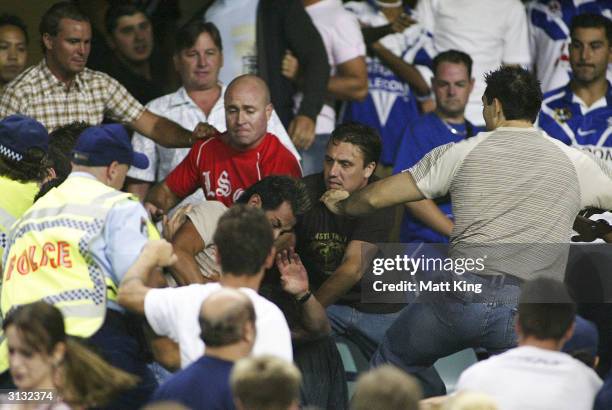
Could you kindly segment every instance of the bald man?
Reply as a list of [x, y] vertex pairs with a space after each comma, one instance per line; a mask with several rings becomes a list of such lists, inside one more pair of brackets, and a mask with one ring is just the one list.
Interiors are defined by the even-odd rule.
[[239, 290], [224, 288], [210, 295], [202, 304], [199, 317], [201, 332], [201, 338], [206, 346], [204, 356], [179, 372], [155, 392], [153, 401], [164, 400], [177, 401], [191, 408], [198, 409], [208, 408], [213, 409], [234, 409], [234, 405], [230, 385], [230, 375], [234, 362], [249, 355], [253, 347], [256, 334], [255, 323], [255, 311], [251, 300]]
[[158, 214], [166, 212], [201, 187], [207, 200], [217, 200], [230, 207], [246, 188], [268, 175], [285, 175], [301, 178], [301, 168], [294, 155], [281, 143], [277, 137], [267, 131], [267, 123], [271, 116], [273, 109], [268, 88], [263, 80], [253, 75], [243, 75], [235, 79], [228, 85], [224, 98], [224, 102], [227, 131], [195, 144], [191, 149], [187, 157], [168, 175], [166, 179], [152, 188], [145, 199], [149, 209]]

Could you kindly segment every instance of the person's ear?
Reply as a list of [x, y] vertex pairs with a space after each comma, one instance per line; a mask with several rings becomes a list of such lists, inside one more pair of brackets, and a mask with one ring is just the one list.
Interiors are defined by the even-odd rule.
[[266, 270], [271, 268], [273, 265], [275, 261], [275, 257], [277, 252], [275, 246], [272, 246], [271, 249], [264, 262], [264, 267]]
[[265, 110], [267, 121], [269, 121], [272, 115], [273, 111], [273, 105], [270, 103], [268, 103], [265, 108]]
[[52, 36], [48, 33], [44, 33], [42, 37], [42, 40], [46, 50], [52, 50], [53, 48], [53, 40]]
[[376, 168], [376, 162], [372, 161], [365, 167], [365, 177], [369, 179], [374, 172]]
[[251, 206], [255, 208], [261, 209], [262, 205], [262, 200], [259, 194], [254, 194], [248, 199], [247, 204], [249, 206]]
[[58, 367], [63, 361], [65, 357], [66, 353], [67, 346], [66, 343], [62, 342], [58, 342], [55, 346], [52, 353], [52, 362], [54, 367]]

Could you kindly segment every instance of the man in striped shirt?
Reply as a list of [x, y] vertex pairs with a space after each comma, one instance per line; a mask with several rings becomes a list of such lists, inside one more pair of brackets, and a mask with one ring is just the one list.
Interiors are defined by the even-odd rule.
[[456, 220], [450, 239], [449, 256], [454, 260], [484, 258], [484, 268], [476, 272], [445, 272], [451, 284], [461, 282], [482, 288], [481, 294], [451, 287], [448, 292], [435, 294], [431, 303], [415, 303], [405, 309], [388, 331], [373, 359], [374, 366], [388, 361], [421, 378], [426, 395], [445, 394], [444, 383], [430, 366], [439, 358], [468, 347], [483, 347], [492, 353], [498, 353], [516, 345], [514, 318], [522, 281], [541, 275], [562, 277], [567, 259], [567, 248], [574, 220], [580, 209], [590, 206], [612, 209], [612, 173], [601, 160], [586, 152], [572, 148], [534, 128], [533, 124], [539, 112], [542, 96], [537, 80], [525, 70], [514, 67], [504, 67], [485, 75], [487, 86], [483, 96], [483, 114], [488, 131], [461, 142], [443, 145], [429, 152], [422, 160], [406, 171], [372, 184], [351, 195], [341, 191], [328, 191], [322, 200], [334, 212], [358, 216], [383, 207], [426, 198], [433, 199], [450, 193]]

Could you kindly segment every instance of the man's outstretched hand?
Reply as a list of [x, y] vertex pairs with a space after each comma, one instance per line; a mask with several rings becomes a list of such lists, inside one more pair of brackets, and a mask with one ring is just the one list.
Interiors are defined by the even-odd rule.
[[207, 139], [219, 134], [219, 131], [213, 126], [207, 123], [201, 122], [197, 124], [192, 133], [192, 144], [200, 140]]

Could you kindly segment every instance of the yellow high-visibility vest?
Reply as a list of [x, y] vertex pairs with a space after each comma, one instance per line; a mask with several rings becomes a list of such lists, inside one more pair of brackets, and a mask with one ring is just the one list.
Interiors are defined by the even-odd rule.
[[[102, 326], [105, 318], [107, 299], [117, 301], [117, 285], [106, 275], [90, 253], [89, 246], [92, 240], [102, 234], [108, 213], [115, 204], [127, 200], [138, 200], [133, 195], [116, 190], [96, 180], [84, 177], [72, 176], [62, 184], [48, 193], [33, 205], [13, 227], [9, 236], [8, 254], [3, 269], [0, 303], [2, 317], [6, 317], [11, 308], [41, 300], [54, 305], [62, 311], [65, 322], [66, 333], [73, 336], [90, 337]], [[5, 340], [0, 344], [0, 373], [9, 367]], [[146, 221], [150, 239], [160, 238], [157, 231], [151, 222]]]
[[24, 183], [12, 180], [0, 175], [0, 266], [2, 263], [2, 256], [8, 242], [8, 234], [11, 227], [23, 214], [29, 208], [32, 206], [35, 197], [39, 190], [38, 184], [34, 182]]

